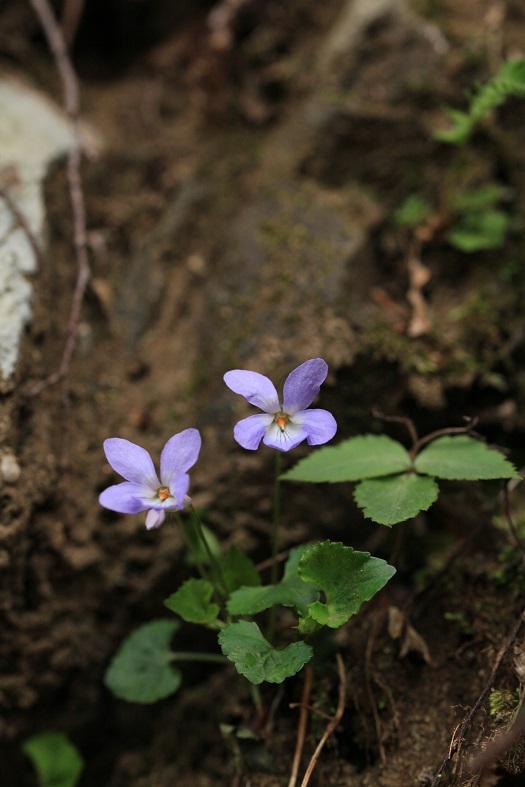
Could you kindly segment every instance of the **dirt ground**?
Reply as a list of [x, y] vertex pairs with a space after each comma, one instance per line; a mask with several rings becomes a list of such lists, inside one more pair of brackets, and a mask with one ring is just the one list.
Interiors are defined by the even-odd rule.
[[[444, 105], [465, 109], [466, 91], [489, 78], [507, 56], [524, 55], [525, 9], [519, 0], [412, 1], [268, 0], [177, 2], [116, 0], [87, 3], [78, 29], [70, 30], [81, 90], [82, 117], [102, 143], [82, 165], [92, 277], [82, 309], [78, 343], [66, 382], [32, 395], [32, 386], [56, 370], [62, 354], [76, 272], [65, 162], [57, 162], [45, 183], [49, 240], [43, 268], [34, 279], [34, 313], [14, 379], [1, 383], [0, 442], [22, 468], [18, 481], [3, 484], [0, 532], [0, 766], [2, 787], [29, 787], [37, 783], [19, 745], [27, 736], [52, 728], [66, 732], [87, 761], [79, 787], [287, 786], [296, 736], [303, 676], [262, 689], [269, 716], [262, 725], [233, 669], [185, 667], [181, 692], [151, 708], [115, 701], [101, 683], [105, 668], [123, 637], [141, 623], [164, 615], [163, 601], [189, 573], [175, 527], [146, 532], [141, 517], [120, 516], [99, 508], [97, 495], [115, 478], [101, 451], [105, 437], [123, 436], [157, 454], [169, 436], [191, 425], [201, 429], [204, 450], [192, 474], [192, 497], [225, 547], [233, 543], [263, 561], [270, 524], [273, 458], [268, 450], [246, 453], [233, 440], [232, 427], [240, 410], [221, 380], [226, 369], [251, 367], [278, 380], [307, 358], [323, 356], [331, 369], [319, 402], [337, 417], [340, 438], [379, 429], [404, 440], [403, 428], [374, 418], [373, 409], [414, 419], [420, 434], [479, 416], [478, 431], [523, 466], [525, 325], [524, 320], [525, 101], [511, 98], [460, 150], [437, 142], [431, 132], [446, 124]], [[321, 757], [310, 783], [319, 787], [411, 787], [524, 784], [525, 750], [520, 742], [501, 755], [495, 770], [482, 781], [471, 772], [471, 757], [509, 727], [523, 690], [514, 664], [525, 646], [523, 553], [506, 520], [499, 484], [447, 484], [433, 509], [393, 531], [362, 518], [348, 485], [285, 489], [283, 546], [329, 537], [390, 560], [399, 569], [395, 579], [335, 637], [348, 674], [345, 715]], [[465, 255], [446, 242], [450, 192], [502, 184], [512, 222], [503, 248]], [[60, 80], [31, 6], [8, 0], [0, 6], [0, 69], [24, 73], [40, 90], [61, 102]], [[414, 192], [432, 203], [434, 224], [422, 241], [395, 226], [393, 212]], [[339, 682], [332, 652], [314, 668], [312, 704], [326, 713], [334, 712]], [[327, 722], [311, 713], [301, 775]], [[184, 649], [211, 648], [214, 644], [189, 626], [183, 630]], [[524, 504], [518, 487], [509, 498], [517, 530], [523, 524]], [[405, 621], [401, 639], [393, 636], [392, 615]], [[468, 719], [458, 748], [458, 725]]]

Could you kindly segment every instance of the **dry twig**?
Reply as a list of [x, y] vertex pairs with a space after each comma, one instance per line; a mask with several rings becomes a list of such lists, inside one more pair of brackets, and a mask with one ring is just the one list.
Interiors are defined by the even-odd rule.
[[339, 685], [338, 702], [335, 714], [330, 720], [320, 741], [313, 754], [300, 787], [307, 787], [311, 776], [321, 752], [325, 744], [336, 728], [340, 721], [344, 713], [346, 694], [346, 674], [343, 660], [340, 654], [336, 655], [339, 680]]
[[455, 729], [452, 736], [449, 749], [440, 766], [431, 784], [431, 787], [437, 787], [443, 783], [442, 778], [444, 770], [455, 755], [459, 754], [467, 733], [474, 717], [484, 701], [494, 682], [496, 675], [501, 663], [516, 639], [519, 632], [525, 621], [525, 610], [523, 610], [518, 621], [513, 628], [511, 632], [498, 652], [492, 669], [489, 677], [476, 702], [464, 719]]
[[[292, 764], [292, 769], [288, 785], [288, 787], [295, 787], [296, 783], [305, 739], [308, 716], [309, 708], [308, 704], [310, 698], [312, 683], [312, 670], [310, 666], [306, 664], [305, 671], [305, 678], [300, 705], [300, 713], [296, 747]], [[295, 702], [289, 707], [296, 707]]]
[[[87, 248], [86, 221], [84, 199], [80, 171], [82, 151], [80, 128], [78, 82], [61, 29], [47, 0], [29, 0], [40, 22], [55, 60], [63, 84], [64, 94], [64, 107], [71, 124], [73, 136], [73, 143], [69, 151], [67, 172], [73, 221], [73, 241], [77, 263], [77, 275], [68, 322], [66, 342], [58, 370], [48, 378], [32, 388], [31, 394], [36, 395], [45, 388], [67, 377], [72, 356], [76, 346], [81, 308], [84, 296], [90, 276], [90, 269]], [[68, 398], [65, 390], [64, 399]]]

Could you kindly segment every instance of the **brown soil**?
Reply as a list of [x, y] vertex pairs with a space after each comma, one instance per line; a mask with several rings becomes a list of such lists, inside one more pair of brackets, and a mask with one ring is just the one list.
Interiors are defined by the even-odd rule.
[[[464, 107], [464, 90], [488, 76], [524, 43], [525, 15], [520, 2], [413, 2], [408, 9], [389, 2], [339, 48], [337, 34], [344, 26], [342, 0], [289, 2], [248, 0], [233, 17], [224, 49], [215, 45], [206, 22], [215, 2], [145, 3], [92, 3], [78, 32], [75, 54], [81, 83], [82, 115], [103, 141], [101, 151], [83, 164], [92, 273], [67, 382], [31, 396], [31, 385], [55, 371], [60, 361], [76, 273], [64, 162], [58, 162], [46, 183], [49, 241], [45, 265], [35, 280], [34, 318], [14, 380], [4, 383], [0, 405], [0, 439], [22, 467], [20, 480], [1, 489], [0, 562], [1, 581], [0, 685], [2, 786], [21, 787], [36, 783], [19, 745], [28, 735], [52, 728], [66, 731], [87, 760], [80, 787], [287, 786], [297, 730], [301, 677], [262, 691], [273, 718], [260, 727], [246, 689], [231, 670], [187, 668], [180, 694], [153, 707], [130, 706], [111, 697], [101, 682], [105, 669], [122, 638], [140, 623], [164, 615], [163, 601], [189, 573], [176, 528], [147, 532], [140, 517], [122, 517], [100, 509], [96, 496], [114, 478], [100, 447], [107, 436], [124, 436], [157, 454], [169, 436], [189, 426], [200, 428], [205, 446], [192, 476], [192, 497], [225, 547], [234, 542], [260, 561], [267, 556], [273, 462], [269, 451], [243, 453], [231, 437], [238, 406], [221, 381], [227, 368], [253, 368], [280, 380], [302, 360], [321, 355], [332, 368], [320, 402], [337, 416], [340, 438], [381, 427], [371, 409], [412, 416], [422, 433], [479, 415], [479, 431], [521, 459], [524, 418], [523, 240], [525, 104], [511, 99], [462, 152], [435, 142], [430, 132], [444, 123], [443, 104]], [[503, 522], [498, 487], [449, 484], [428, 514], [392, 531], [362, 519], [347, 486], [286, 489], [284, 546], [327, 536], [391, 559], [399, 569], [395, 580], [336, 637], [347, 671], [348, 695], [345, 716], [319, 760], [310, 784], [395, 787], [432, 784], [458, 727], [485, 689], [489, 689], [438, 784], [480, 785], [469, 771], [470, 757], [510, 723], [511, 713], [490, 714], [490, 690], [517, 693], [520, 686], [512, 661], [524, 633], [508, 641], [521, 615], [525, 577], [521, 554]], [[447, 190], [455, 183], [474, 188], [498, 181], [508, 189], [513, 221], [505, 248], [466, 256], [445, 243]], [[0, 8], [0, 56], [6, 68], [22, 70], [57, 101], [61, 93], [57, 73], [31, 11], [12, 0]], [[410, 272], [411, 239], [395, 230], [391, 214], [414, 191], [434, 203], [439, 226], [421, 251], [430, 280], [418, 289]], [[329, 714], [336, 705], [338, 685], [333, 653], [314, 670], [312, 703]], [[524, 754], [518, 746], [504, 755], [491, 784], [521, 784]], [[416, 632], [394, 640], [386, 624], [394, 606]], [[327, 722], [312, 714], [301, 774]], [[213, 642], [187, 626], [184, 648], [213, 647]], [[249, 739], [235, 737], [239, 727], [252, 731]], [[388, 424], [389, 433], [404, 439], [402, 430]], [[220, 724], [232, 725], [230, 736], [221, 735]], [[516, 520], [523, 505], [514, 498]]]

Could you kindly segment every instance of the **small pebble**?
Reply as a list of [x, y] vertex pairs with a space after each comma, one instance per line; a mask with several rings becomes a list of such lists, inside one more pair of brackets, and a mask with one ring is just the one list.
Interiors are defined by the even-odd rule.
[[20, 467], [14, 455], [9, 453], [1, 455], [0, 462], [0, 477], [7, 483], [14, 483], [19, 479], [21, 472]]

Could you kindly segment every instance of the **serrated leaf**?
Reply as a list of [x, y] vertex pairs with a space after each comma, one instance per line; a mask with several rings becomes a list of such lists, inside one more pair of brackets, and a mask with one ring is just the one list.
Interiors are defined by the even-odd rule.
[[234, 662], [238, 672], [243, 675], [254, 684], [259, 684], [264, 681], [272, 683], [281, 683], [287, 678], [297, 673], [313, 656], [313, 650], [309, 645], [302, 641], [291, 644], [281, 650], [277, 650], [266, 640], [255, 622], [239, 621], [226, 626], [219, 635], [219, 643], [224, 654], [230, 661]]
[[177, 591], [164, 601], [164, 605], [187, 622], [205, 625], [213, 623], [218, 617], [220, 610], [219, 606], [211, 600], [213, 596], [213, 587], [210, 582], [202, 579], [192, 578], [184, 582]]
[[282, 605], [296, 609], [301, 616], [306, 615], [308, 605], [318, 598], [318, 591], [316, 587], [305, 582], [300, 578], [297, 572], [299, 561], [307, 546], [301, 546], [292, 550], [286, 564], [283, 578], [280, 583], [259, 587], [243, 587], [233, 592], [227, 604], [228, 612], [232, 615], [253, 615], [277, 605]]
[[49, 731], [31, 737], [23, 742], [22, 747], [23, 751], [31, 760], [38, 775], [40, 787], [73, 787], [77, 784], [84, 766], [84, 761], [77, 749], [62, 732]]
[[359, 552], [338, 542], [325, 541], [308, 548], [301, 559], [298, 569], [300, 576], [307, 582], [313, 583], [325, 591], [326, 603], [318, 601], [310, 605], [308, 612], [309, 616], [319, 623], [332, 628], [338, 628], [360, 609], [361, 605], [372, 598], [394, 574], [396, 570], [382, 559], [372, 557], [368, 552]]
[[407, 470], [411, 465], [411, 459], [405, 448], [398, 442], [385, 435], [370, 435], [356, 436], [337, 445], [319, 449], [301, 461], [280, 477], [286, 480], [313, 482], [335, 482], [356, 481], [364, 479], [389, 475]]
[[261, 578], [252, 560], [236, 546], [232, 545], [222, 559], [221, 564], [223, 575], [223, 579], [227, 589], [230, 593], [242, 586], [259, 586], [261, 583]]
[[142, 626], [126, 638], [112, 660], [105, 674], [104, 683], [118, 698], [133, 702], [146, 704], [155, 702], [176, 692], [181, 685], [181, 672], [171, 665], [172, 652], [170, 648], [171, 639], [180, 626], [178, 620], [156, 620]]
[[419, 476], [414, 473], [406, 473], [400, 475], [377, 479], [369, 479], [361, 482], [355, 489], [354, 498], [357, 504], [363, 509], [365, 516], [381, 524], [389, 526], [416, 516], [422, 510], [426, 510], [434, 503], [438, 496], [439, 488], [433, 479], [427, 476]]
[[498, 450], [489, 448], [486, 444], [467, 435], [442, 436], [433, 441], [421, 451], [415, 460], [415, 467], [418, 472], [451, 480], [472, 480], [521, 478], [519, 474], [509, 460]]

